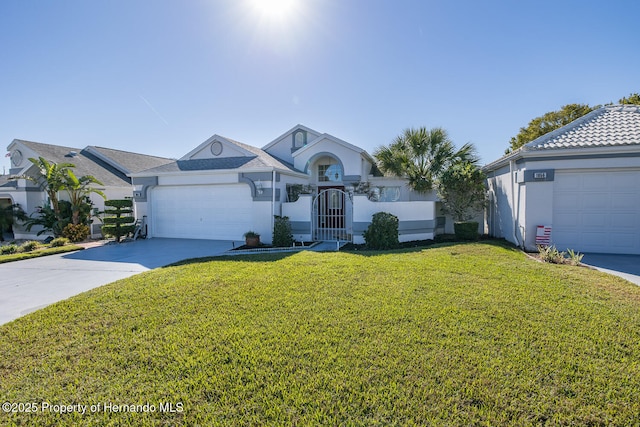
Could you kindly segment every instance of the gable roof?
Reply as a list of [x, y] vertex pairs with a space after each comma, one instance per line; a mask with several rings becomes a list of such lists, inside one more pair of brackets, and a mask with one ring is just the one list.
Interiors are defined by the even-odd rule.
[[[236, 141], [229, 138], [214, 135], [214, 137], [208, 139], [207, 142], [216, 139], [223, 139], [228, 143], [235, 145], [243, 151], [247, 153], [247, 156], [241, 156], [214, 158], [196, 159], [185, 159], [186, 156], [181, 159], [156, 167], [132, 174], [136, 176], [147, 176], [159, 173], [172, 173], [184, 171], [226, 171], [230, 170], [241, 171], [246, 171], [254, 169], [277, 169], [285, 171], [300, 172], [294, 169], [293, 166], [275, 157], [259, 148]], [[192, 153], [197, 152], [198, 148], [189, 152]]]
[[302, 130], [309, 133], [319, 135], [322, 133], [305, 126], [301, 124], [298, 124], [282, 134], [270, 142], [266, 145], [262, 147], [262, 150], [267, 150], [280, 141], [285, 137], [290, 134], [297, 130]]
[[546, 134], [524, 145], [518, 149], [486, 165], [484, 170], [493, 170], [506, 164], [510, 161], [536, 154], [547, 153], [556, 153], [560, 151], [574, 153], [579, 150], [600, 149], [623, 149], [627, 147], [640, 147], [640, 105], [609, 105], [593, 111], [560, 128]]
[[375, 165], [375, 161], [367, 151], [361, 148], [347, 142], [332, 135], [327, 133], [323, 133], [313, 140], [306, 145], [295, 151], [292, 155], [294, 157], [298, 156], [318, 144], [325, 139], [342, 146], [346, 148], [362, 155], [368, 160]]
[[[47, 160], [56, 163], [70, 163], [75, 165], [73, 171], [77, 176], [92, 175], [105, 186], [128, 186], [132, 183], [127, 175], [128, 170], [137, 169], [145, 165], [171, 162], [173, 160], [122, 151], [106, 149], [99, 147], [88, 147], [84, 149], [20, 140], [14, 140], [12, 144], [16, 143], [23, 145]], [[121, 163], [128, 165], [126, 169], [121, 167]], [[111, 159], [108, 155], [113, 155], [118, 160]], [[127, 156], [131, 157], [125, 160]]]

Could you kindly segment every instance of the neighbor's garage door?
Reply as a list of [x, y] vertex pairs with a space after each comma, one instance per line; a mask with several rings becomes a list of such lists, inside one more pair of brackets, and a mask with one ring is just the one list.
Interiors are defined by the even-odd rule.
[[640, 254], [640, 171], [614, 172], [555, 172], [552, 241], [560, 251], [569, 248], [583, 252]]
[[242, 240], [243, 234], [251, 228], [252, 220], [251, 208], [252, 200], [249, 186], [245, 184], [236, 184], [232, 185], [211, 185], [154, 187], [151, 192], [151, 228], [153, 237], [207, 239], [234, 240]]

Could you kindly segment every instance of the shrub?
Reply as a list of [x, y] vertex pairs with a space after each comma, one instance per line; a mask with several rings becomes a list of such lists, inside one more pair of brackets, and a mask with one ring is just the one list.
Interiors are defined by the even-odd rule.
[[72, 242], [79, 242], [85, 240], [89, 235], [89, 227], [84, 224], [69, 224], [63, 229], [62, 233], [63, 237], [67, 238]]
[[244, 239], [245, 238], [259, 238], [260, 236], [260, 234], [256, 232], [252, 231], [248, 231], [243, 234]]
[[23, 252], [30, 252], [37, 249], [40, 245], [40, 243], [36, 241], [27, 241], [20, 246], [19, 250]]
[[555, 246], [542, 246], [538, 245], [538, 249], [541, 260], [545, 262], [551, 263], [560, 264], [564, 263], [565, 257], [565, 252], [559, 252]]
[[103, 219], [104, 225], [102, 228], [102, 233], [106, 236], [111, 236], [115, 237], [117, 242], [120, 242], [120, 238], [134, 232], [135, 228], [135, 218], [131, 216], [133, 203], [131, 199], [125, 199], [123, 200], [109, 200], [105, 201], [105, 207], [110, 207], [110, 209], [105, 208], [105, 214], [110, 215], [110, 216]]
[[582, 258], [584, 257], [584, 254], [579, 253], [581, 252], [576, 252], [572, 249], [567, 249], [568, 257], [569, 261], [571, 265], [577, 266], [581, 265]]
[[9, 244], [11, 245], [5, 245], [0, 247], [0, 254], [4, 255], [17, 253], [18, 251], [18, 246], [14, 244]]
[[60, 238], [53, 239], [50, 244], [50, 247], [61, 247], [66, 245], [69, 244], [70, 240], [69, 239], [64, 237], [60, 237]]
[[288, 216], [278, 216], [276, 215], [274, 220], [273, 241], [273, 246], [278, 247], [288, 247], [292, 246], [293, 242], [293, 238], [291, 230], [291, 225]]
[[477, 240], [479, 236], [478, 233], [478, 229], [479, 223], [474, 221], [467, 221], [463, 222], [454, 222], [454, 229], [455, 235], [458, 240]]
[[368, 227], [363, 236], [367, 247], [374, 249], [391, 249], [399, 247], [398, 230], [398, 226], [399, 222], [397, 217], [392, 214], [384, 212], [379, 212], [373, 215], [371, 224]]

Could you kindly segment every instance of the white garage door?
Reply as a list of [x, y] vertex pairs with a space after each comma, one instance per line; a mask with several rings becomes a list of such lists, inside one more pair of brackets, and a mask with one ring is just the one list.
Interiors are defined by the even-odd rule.
[[244, 184], [227, 185], [166, 186], [153, 188], [150, 195], [151, 209], [151, 228], [153, 237], [207, 239], [234, 240], [242, 240], [242, 235], [252, 227], [252, 215], [251, 211], [252, 201], [249, 185]]
[[556, 172], [554, 185], [552, 242], [561, 250], [568, 248], [584, 252], [640, 254], [640, 171], [621, 171], [619, 172]]

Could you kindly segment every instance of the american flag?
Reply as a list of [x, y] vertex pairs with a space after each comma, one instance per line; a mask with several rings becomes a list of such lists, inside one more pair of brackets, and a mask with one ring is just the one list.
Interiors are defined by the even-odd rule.
[[5, 154], [5, 157], [11, 157], [11, 153], [9, 152]]

